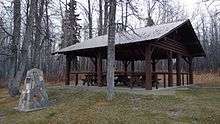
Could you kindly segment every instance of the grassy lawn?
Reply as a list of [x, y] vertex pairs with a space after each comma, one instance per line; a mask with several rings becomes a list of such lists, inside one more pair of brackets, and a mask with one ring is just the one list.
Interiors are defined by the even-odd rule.
[[54, 105], [49, 107], [49, 108], [38, 111], [25, 113], [18, 112], [12, 108], [17, 105], [18, 98], [11, 98], [7, 95], [7, 91], [4, 89], [0, 89], [0, 123], [5, 124], [40, 124], [68, 124], [72, 123], [77, 124], [137, 124], [158, 123], [162, 124], [183, 123], [205, 123], [216, 124], [220, 122], [220, 89], [203, 89], [199, 88], [181, 91], [177, 91], [175, 95], [166, 96], [152, 95], [137, 95], [125, 93], [117, 93], [114, 100], [111, 102], [106, 101], [106, 96], [105, 92], [94, 92], [90, 91], [74, 90], [58, 88], [49, 87], [48, 92], [50, 99], [50, 101], [54, 101]]

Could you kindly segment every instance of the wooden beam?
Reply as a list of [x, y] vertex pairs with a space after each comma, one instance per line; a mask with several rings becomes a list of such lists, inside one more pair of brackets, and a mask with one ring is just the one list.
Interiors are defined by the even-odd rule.
[[189, 84], [193, 84], [194, 83], [193, 80], [193, 58], [191, 57], [188, 58], [189, 62], [189, 71], [188, 69], [189, 73]]
[[65, 85], [70, 85], [70, 73], [71, 63], [71, 59], [70, 55], [66, 55], [66, 68], [65, 81]]
[[168, 87], [172, 87], [173, 85], [173, 73], [172, 75], [173, 71], [173, 66], [172, 55], [172, 51], [168, 51]]
[[180, 86], [181, 84], [181, 69], [180, 64], [181, 66], [180, 61], [181, 57], [180, 54], [177, 54], [176, 63], [176, 78], [177, 86]]
[[152, 45], [157, 47], [160, 48], [172, 51], [175, 51], [175, 53], [178, 53], [182, 55], [189, 56], [190, 54], [188, 49], [182, 42], [171, 39], [167, 37], [164, 38], [157, 41], [158, 42], [153, 42]]
[[189, 53], [181, 48], [177, 48], [173, 46], [171, 46], [165, 43], [159, 42], [152, 43], [153, 47], [154, 46], [165, 50], [174, 51], [177, 53], [188, 56], [189, 54]]
[[152, 90], [152, 68], [151, 65], [152, 67], [151, 62], [151, 55], [152, 53], [151, 48], [151, 44], [146, 44], [145, 49], [145, 89], [148, 90]]
[[185, 45], [185, 44], [182, 43], [182, 42], [168, 38], [167, 36], [165, 39], [165, 42], [169, 42], [171, 44], [182, 48], [186, 50], [187, 50], [187, 49]]

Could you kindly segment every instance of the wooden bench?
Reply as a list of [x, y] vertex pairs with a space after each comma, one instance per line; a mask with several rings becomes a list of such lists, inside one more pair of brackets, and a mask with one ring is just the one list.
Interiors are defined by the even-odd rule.
[[152, 86], [154, 87], [155, 85], [156, 89], [158, 89], [159, 81], [162, 79], [157, 78], [156, 80], [152, 80]]
[[115, 86], [121, 85], [119, 84], [122, 83], [122, 86], [128, 86], [128, 82], [129, 82], [128, 76], [124, 75], [116, 75], [115, 82]]
[[144, 81], [142, 76], [138, 75], [131, 75], [133, 76], [128, 76], [129, 82], [129, 87], [132, 88], [133, 88], [135, 84], [138, 86], [142, 86], [143, 88], [143, 83]]

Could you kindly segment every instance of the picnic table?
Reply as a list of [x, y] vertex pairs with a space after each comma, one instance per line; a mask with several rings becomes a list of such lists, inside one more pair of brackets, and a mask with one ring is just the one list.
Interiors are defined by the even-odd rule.
[[[114, 82], [115, 82], [115, 86], [127, 86], [131, 88], [136, 87], [134, 86], [140, 87], [144, 87], [145, 76], [141, 74], [129, 74], [119, 73], [115, 73], [115, 77]], [[96, 74], [94, 73], [87, 73], [89, 74], [85, 74], [85, 78], [83, 80], [82, 78], [83, 84], [83, 85], [87, 84], [89, 86], [93, 86], [97, 85], [97, 83]], [[156, 87], [156, 89], [158, 89], [159, 81], [162, 79], [155, 78], [157, 79], [153, 78], [152, 82], [152, 86]], [[106, 75], [106, 73], [102, 75], [102, 80], [101, 80], [104, 86], [108, 85], [107, 84]]]

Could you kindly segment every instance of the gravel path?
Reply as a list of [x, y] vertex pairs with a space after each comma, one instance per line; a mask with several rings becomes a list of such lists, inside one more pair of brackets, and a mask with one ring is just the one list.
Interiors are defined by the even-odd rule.
[[[177, 89], [178, 90], [188, 90], [188, 88], [186, 87], [176, 87], [162, 88], [150, 90], [146, 90], [143, 88], [134, 88], [132, 89], [124, 87], [115, 87], [115, 91], [120, 93], [129, 93], [143, 95], [175, 95]], [[61, 88], [67, 90], [82, 90], [98, 92], [105, 92], [107, 90], [106, 87], [88, 86], [90, 87], [86, 86], [54, 86], [51, 88]]]

